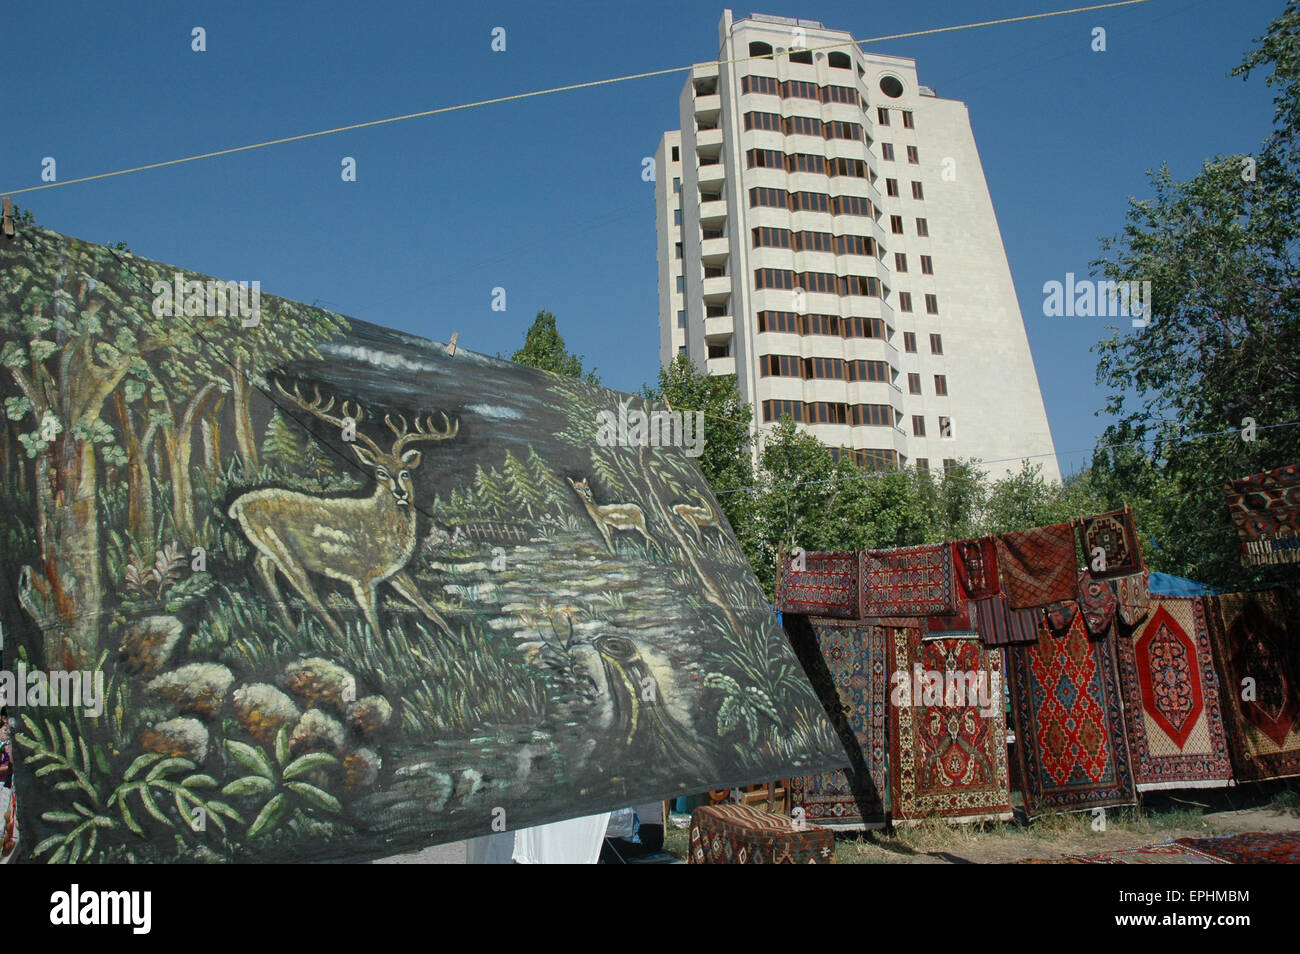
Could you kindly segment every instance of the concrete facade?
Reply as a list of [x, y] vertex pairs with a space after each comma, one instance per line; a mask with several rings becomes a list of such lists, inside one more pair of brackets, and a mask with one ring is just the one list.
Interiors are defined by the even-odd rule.
[[712, 374], [734, 374], [761, 430], [771, 427], [785, 412], [838, 453], [850, 450], [864, 465], [942, 468], [946, 461], [978, 457], [993, 478], [1017, 470], [1026, 456], [1052, 481], [1060, 476], [1028, 340], [966, 107], [919, 84], [915, 60], [863, 53], [845, 32], [825, 29], [819, 22], [756, 15], [736, 21], [727, 9], [719, 25], [719, 60], [694, 66], [680, 97], [681, 130], [666, 132], [655, 155], [662, 363], [684, 350], [693, 363]]

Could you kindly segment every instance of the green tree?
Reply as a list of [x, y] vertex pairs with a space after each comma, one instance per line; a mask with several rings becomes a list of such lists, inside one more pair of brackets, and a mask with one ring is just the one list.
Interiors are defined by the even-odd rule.
[[[1131, 200], [1123, 232], [1101, 241], [1103, 255], [1094, 264], [1109, 281], [1151, 281], [1151, 322], [1142, 329], [1115, 329], [1093, 349], [1099, 354], [1098, 381], [1111, 391], [1105, 410], [1117, 418], [1101, 438], [1104, 445], [1135, 442], [1151, 446], [1152, 469], [1101, 454], [1097, 463], [1111, 492], [1128, 492], [1127, 478], [1156, 479], [1167, 488], [1149, 495], [1153, 521], [1163, 527], [1162, 552], [1170, 570], [1220, 585], [1243, 585], [1283, 578], [1285, 567], [1242, 568], [1219, 485], [1226, 479], [1288, 464], [1300, 459], [1300, 434], [1295, 427], [1266, 428], [1300, 420], [1300, 290], [1297, 255], [1300, 248], [1300, 7], [1292, 0], [1233, 74], [1245, 77], [1269, 68], [1268, 84], [1278, 89], [1273, 130], [1255, 155], [1217, 156], [1205, 161], [1199, 174], [1185, 182], [1176, 181], [1166, 166], [1151, 174], [1152, 198]], [[1233, 434], [1209, 438], [1199, 436], [1244, 428], [1249, 417], [1260, 429], [1254, 442]]]
[[593, 384], [600, 384], [594, 368], [584, 372], [582, 358], [568, 351], [563, 338], [558, 331], [555, 316], [547, 310], [539, 312], [526, 334], [524, 346], [511, 356], [511, 360], [521, 364], [571, 377], [579, 378]]
[[534, 514], [534, 510], [543, 505], [543, 495], [536, 486], [525, 465], [515, 457], [511, 452], [507, 450], [502, 469], [505, 486], [506, 499], [516, 512], [523, 511], [531, 519]]
[[285, 471], [293, 472], [302, 466], [304, 455], [299, 443], [294, 426], [287, 422], [281, 412], [276, 409], [268, 422], [263, 439], [261, 451], [263, 459]]

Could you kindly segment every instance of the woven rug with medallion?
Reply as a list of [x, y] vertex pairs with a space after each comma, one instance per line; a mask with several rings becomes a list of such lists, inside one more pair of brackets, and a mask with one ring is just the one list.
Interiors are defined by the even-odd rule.
[[1296, 681], [1300, 666], [1300, 623], [1295, 592], [1280, 589], [1206, 597], [1204, 602], [1217, 669], [1222, 687], [1229, 744], [1237, 780], [1250, 781], [1300, 776], [1300, 688]]
[[1115, 638], [1130, 748], [1138, 790], [1224, 787], [1230, 783], [1232, 772], [1218, 682], [1202, 600], [1193, 598], [1159, 597], [1144, 624]]
[[807, 823], [843, 829], [880, 828], [885, 824], [884, 794], [887, 785], [886, 764], [889, 682], [885, 629], [867, 624], [823, 618], [809, 619], [834, 686], [874, 783], [874, 793], [861, 786], [857, 798], [845, 769], [790, 779], [791, 807], [802, 807]]
[[795, 569], [797, 561], [795, 556], [787, 555], [782, 565], [777, 587], [777, 609], [781, 611], [844, 619], [859, 619], [859, 558], [856, 552], [813, 552], [801, 554], [803, 569]]
[[945, 543], [881, 550], [867, 550], [862, 552], [860, 605], [863, 618], [951, 616], [958, 609], [954, 584], [952, 547]]
[[692, 815], [688, 849], [688, 864], [829, 864], [835, 861], [834, 833], [830, 829], [814, 826], [799, 827], [792, 819], [740, 804], [697, 807]]
[[924, 638], [918, 628], [890, 629], [890, 655], [895, 681], [890, 729], [890, 813], [895, 823], [917, 823], [930, 818], [956, 822], [1011, 819], [1013, 813], [1010, 803], [1001, 650], [985, 648], [975, 637]]
[[[1083, 518], [1080, 522], [1080, 535], [1085, 563], [1091, 568], [1094, 579], [1103, 579], [1140, 573], [1145, 569], [1131, 511], [1125, 509]], [[1104, 557], [1104, 564], [1094, 564], [1099, 549]], [[1096, 565], [1104, 567], [1097, 570]]]
[[1054, 811], [1067, 811], [1136, 804], [1136, 789], [1128, 750], [1113, 639], [1091, 640], [1078, 613], [1063, 636], [1054, 635], [1044, 620], [1038, 642], [1008, 648], [1010, 693], [1025, 807], [1030, 815]]

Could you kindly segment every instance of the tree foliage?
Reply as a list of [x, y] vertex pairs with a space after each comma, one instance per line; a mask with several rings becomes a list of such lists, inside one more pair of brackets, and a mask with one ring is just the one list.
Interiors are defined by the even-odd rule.
[[539, 312], [526, 334], [524, 346], [510, 357], [515, 362], [566, 376], [579, 378], [593, 384], [599, 384], [596, 369], [584, 370], [582, 357], [568, 351], [563, 338], [558, 332], [556, 318], [551, 312], [544, 310]]

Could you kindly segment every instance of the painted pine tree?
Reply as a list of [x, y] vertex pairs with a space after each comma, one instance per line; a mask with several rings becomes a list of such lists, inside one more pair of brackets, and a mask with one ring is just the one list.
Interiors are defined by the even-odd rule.
[[292, 428], [278, 409], [272, 415], [267, 425], [261, 447], [262, 459], [287, 472], [295, 472], [302, 468], [304, 461], [304, 455]]
[[534, 516], [534, 509], [540, 509], [543, 504], [543, 495], [535, 485], [533, 480], [525, 465], [507, 449], [502, 469], [506, 484], [506, 497], [516, 512], [523, 511], [531, 520]]

